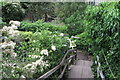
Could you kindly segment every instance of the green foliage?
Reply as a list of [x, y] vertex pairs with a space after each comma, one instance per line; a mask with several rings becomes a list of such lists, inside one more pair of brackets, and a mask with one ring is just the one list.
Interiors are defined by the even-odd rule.
[[55, 17], [54, 14], [54, 3], [50, 2], [22, 2], [20, 3], [22, 7], [26, 10], [26, 14], [25, 12], [26, 15], [24, 16], [29, 17], [27, 18], [31, 21], [35, 21], [39, 19], [43, 19], [44, 16], [47, 15], [54, 17]]
[[19, 26], [19, 30], [24, 31], [28, 31], [37, 32], [35, 31], [41, 32], [43, 30], [48, 30], [53, 32], [57, 31], [66, 33], [67, 31], [67, 27], [64, 25], [60, 26], [51, 24], [52, 23], [46, 23], [41, 20], [39, 20], [33, 23], [26, 22], [22, 22], [20, 28]]
[[[11, 55], [12, 54], [8, 54], [4, 52], [3, 53], [3, 61], [4, 65], [2, 67], [3, 74], [3, 78], [23, 78], [20, 76], [24, 75], [27, 78], [36, 78], [40, 77], [40, 76], [54, 67], [60, 62], [64, 55], [65, 51], [69, 49], [69, 41], [67, 39], [69, 38], [66, 36], [61, 36], [59, 32], [52, 32], [47, 30], [43, 30], [40, 32], [34, 32], [36, 33], [30, 32], [20, 32], [19, 37], [18, 35], [15, 48], [15, 52], [17, 53], [17, 56], [13, 58]], [[46, 50], [48, 51], [48, 55], [42, 54], [42, 50]], [[29, 67], [25, 69], [25, 66], [30, 65], [32, 64], [33, 68]], [[54, 50], [53, 51], [52, 46], [55, 46], [56, 49]], [[55, 74], [52, 76], [50, 77], [54, 77], [57, 75]], [[39, 63], [37, 62], [36, 64], [36, 61], [40, 61]], [[59, 71], [58, 71], [55, 73], [59, 73]], [[42, 65], [37, 65], [37, 64], [41, 64]], [[67, 46], [64, 46], [65, 45]], [[42, 58], [44, 59], [41, 59]]]
[[83, 21], [84, 16], [83, 13], [86, 7], [86, 4], [83, 2], [79, 2], [75, 3], [77, 2], [71, 2], [73, 3], [67, 2], [69, 3], [58, 3], [56, 4], [57, 8], [55, 9], [58, 17], [60, 17], [61, 20], [67, 25], [68, 29], [68, 34], [73, 35], [79, 34], [83, 32], [83, 23], [82, 25]]
[[[33, 32], [21, 32], [20, 35], [20, 41], [16, 48], [16, 51], [18, 55], [18, 59], [19, 59], [24, 62], [26, 62], [26, 61], [30, 63], [31, 62], [35, 61], [37, 59], [33, 59], [27, 56], [30, 55], [35, 55], [44, 56], [44, 61], [48, 61], [49, 65], [47, 68], [43, 68], [43, 70], [38, 66], [36, 70], [37, 70], [33, 75], [34, 78], [38, 78], [38, 77], [46, 72], [58, 64], [64, 55], [64, 53], [68, 48], [68, 46], [69, 46], [68, 44], [69, 42], [68, 43], [67, 38], [60, 36], [59, 37], [59, 33], [53, 33], [47, 30], [44, 30], [44, 31], [32, 33]], [[46, 49], [47, 49], [49, 53], [48, 56], [43, 55], [40, 53], [42, 49], [43, 50]], [[56, 51], [53, 51], [51, 48], [52, 45], [56, 46]], [[63, 45], [68, 45], [67, 47]]]
[[80, 13], [84, 12], [83, 11], [86, 7], [85, 3], [83, 2], [71, 2], [73, 3], [69, 2], [64, 2], [66, 3], [62, 2], [64, 3], [60, 2], [62, 3], [56, 3], [55, 6], [56, 4], [55, 12], [60, 19], [64, 22], [65, 22], [65, 19], [70, 17], [72, 15], [77, 11]]
[[84, 18], [82, 13], [81, 15], [79, 11], [76, 11], [75, 13], [68, 18], [65, 19], [65, 24], [67, 25], [68, 29], [68, 34], [72, 36], [73, 35], [79, 34], [83, 32], [84, 31], [83, 28], [83, 18]]
[[0, 29], [2, 29], [6, 24], [6, 22], [0, 22]]
[[2, 6], [2, 15], [3, 21], [7, 22], [7, 23], [11, 20], [16, 20], [20, 21], [23, 20], [25, 12], [25, 11], [21, 6], [19, 3], [6, 3], [6, 4]]
[[90, 43], [93, 41], [87, 37], [87, 33], [85, 32], [82, 33], [75, 36], [78, 37], [80, 37], [80, 39], [76, 39], [77, 48], [81, 50], [88, 51], [90, 53], [89, 51]]
[[[120, 31], [119, 31], [120, 26], [119, 22], [120, 24], [120, 9], [119, 7], [120, 3], [116, 2], [112, 2], [110, 3], [102, 3], [97, 6], [89, 7], [87, 8], [85, 13], [86, 17], [85, 21], [86, 25], [85, 23], [86, 28], [85, 26], [85, 31], [87, 34], [87, 39], [91, 39], [92, 41], [89, 46], [90, 46], [89, 49], [93, 54], [94, 56], [98, 55], [100, 57], [100, 61], [102, 66], [101, 68], [103, 71], [106, 78], [113, 78], [113, 76], [109, 69], [107, 68], [109, 68], [107, 64], [106, 65], [105, 57], [103, 55], [104, 53], [106, 57], [108, 61], [108, 62], [110, 65], [110, 67], [113, 73], [116, 78], [120, 78], [120, 69], [119, 71], [120, 67], [120, 61], [119, 63], [120, 59], [119, 60], [120, 54], [119, 56], [120, 52]], [[98, 67], [96, 66], [98, 65], [94, 66], [94, 70]], [[96, 74], [95, 75], [95, 77], [97, 77]], [[96, 73], [98, 72], [94, 72]]]

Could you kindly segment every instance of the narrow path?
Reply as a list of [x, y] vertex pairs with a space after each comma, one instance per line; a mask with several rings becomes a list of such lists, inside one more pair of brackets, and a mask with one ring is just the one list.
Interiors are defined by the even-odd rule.
[[93, 78], [93, 75], [91, 69], [92, 62], [89, 58], [89, 55], [86, 54], [81, 52], [78, 52], [77, 55], [77, 60], [75, 65], [71, 65], [70, 67], [70, 71], [68, 73], [68, 78]]

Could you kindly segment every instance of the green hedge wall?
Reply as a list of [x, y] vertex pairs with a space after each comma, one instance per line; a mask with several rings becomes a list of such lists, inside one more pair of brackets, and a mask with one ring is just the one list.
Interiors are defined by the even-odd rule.
[[62, 26], [54, 25], [50, 23], [46, 23], [41, 20], [39, 20], [37, 21], [32, 23], [28, 22], [22, 22], [20, 28], [19, 26], [19, 30], [24, 31], [28, 31], [37, 32], [35, 31], [40, 32], [43, 30], [48, 30], [53, 32], [57, 31], [65, 33], [67, 32], [67, 26], [63, 25]]
[[[100, 61], [102, 66], [101, 69], [102, 69], [104, 74], [106, 78], [120, 78], [120, 47], [120, 2], [110, 2], [112, 3], [105, 2], [107, 3], [102, 3], [97, 6], [90, 6], [86, 9], [85, 14], [86, 14], [85, 18], [87, 18], [84, 20], [86, 24], [85, 25], [85, 31], [87, 34], [87, 39], [91, 39], [93, 41], [87, 46], [92, 46], [90, 47], [89, 47], [89, 51], [93, 53], [94, 56], [98, 55], [100, 57]], [[97, 67], [98, 66], [94, 64], [93, 66], [94, 70], [95, 77], [97, 77], [96, 71]], [[109, 69], [108, 65], [106, 63], [105, 56], [107, 60], [113, 73], [113, 76]]]

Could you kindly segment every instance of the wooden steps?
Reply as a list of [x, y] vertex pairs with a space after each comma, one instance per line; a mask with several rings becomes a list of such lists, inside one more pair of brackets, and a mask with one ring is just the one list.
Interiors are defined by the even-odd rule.
[[88, 56], [85, 54], [81, 53], [77, 53], [77, 60], [75, 65], [71, 65], [70, 68], [70, 70], [68, 74], [68, 79], [74, 78], [78, 79], [76, 78], [85, 78], [83, 79], [87, 78], [91, 78], [92, 80], [93, 76], [91, 68], [93, 62], [91, 61], [89, 61]]
[[76, 65], [77, 65], [85, 67], [86, 66], [87, 67], [91, 67], [93, 62], [92, 61], [82, 60], [78, 60], [76, 61]]

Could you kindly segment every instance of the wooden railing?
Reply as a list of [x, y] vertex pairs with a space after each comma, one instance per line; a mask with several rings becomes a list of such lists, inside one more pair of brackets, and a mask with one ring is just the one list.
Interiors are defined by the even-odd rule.
[[[105, 76], [103, 75], [103, 71], [101, 69], [101, 64], [99, 58], [98, 54], [97, 56], [96, 54], [97, 63], [96, 64], [98, 65], [97, 70], [97, 74], [99, 78], [99, 75], [101, 79], [104, 80], [105, 80]], [[110, 72], [113, 78], [116, 78], [112, 71], [107, 59], [104, 53], [103, 54], [104, 57], [103, 57], [105, 60], [106, 65], [107, 65]]]
[[97, 64], [96, 62], [97, 66], [98, 64], [97, 71], [98, 78], [100, 74], [101, 80], [105, 80], [105, 78], [103, 74], [103, 71], [99, 68], [101, 68], [101, 64], [99, 60], [99, 56], [97, 54], [96, 59], [97, 57]]
[[[71, 62], [75, 62], [76, 58], [77, 53], [76, 55], [77, 51], [77, 49], [71, 49], [67, 51], [62, 60], [59, 64], [52, 69], [41, 76], [36, 80], [43, 80], [47, 78], [53, 74], [53, 73], [57, 71], [58, 70], [63, 68], [61, 67], [64, 67], [63, 70], [61, 70], [61, 72], [59, 73], [62, 73], [58, 76], [58, 80], [62, 78], [66, 69], [69, 65]], [[75, 54], [71, 55], [67, 55], [70, 53], [71, 53], [71, 52]]]

